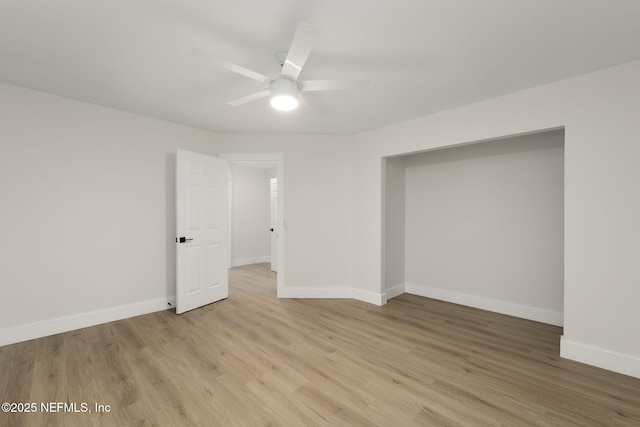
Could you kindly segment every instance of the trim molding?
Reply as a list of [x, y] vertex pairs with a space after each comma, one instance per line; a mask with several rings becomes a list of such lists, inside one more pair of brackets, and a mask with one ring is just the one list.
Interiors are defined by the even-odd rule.
[[352, 288], [348, 287], [335, 287], [331, 288], [327, 287], [316, 288], [304, 287], [293, 287], [288, 286], [278, 289], [277, 298], [352, 298], [353, 296]]
[[394, 298], [401, 295], [406, 292], [406, 285], [404, 282], [386, 290], [386, 292], [385, 292], [387, 300]]
[[384, 305], [386, 301], [385, 295], [353, 288], [349, 287], [316, 288], [300, 287], [286, 287], [278, 290], [278, 298], [321, 298], [330, 299], [334, 298], [349, 299], [353, 299], [380, 306]]
[[445, 301], [504, 314], [557, 326], [563, 326], [564, 317], [562, 312], [558, 312], [494, 299], [476, 296], [420, 285], [410, 283], [406, 283], [406, 293]]
[[614, 352], [586, 345], [569, 340], [562, 335], [560, 345], [560, 356], [564, 358], [594, 366], [633, 377], [640, 378], [640, 358]]
[[385, 305], [387, 300], [386, 294], [380, 294], [368, 291], [352, 288], [352, 298], [361, 301], [379, 306]]
[[176, 300], [175, 296], [163, 298], [90, 312], [34, 323], [5, 328], [0, 331], [0, 346], [2, 346], [61, 333], [105, 323], [142, 315], [167, 309], [175, 308]]
[[[167, 309], [175, 309], [176, 299], [175, 295], [170, 297], [163, 298], [90, 312], [44, 321], [0, 329], [0, 346], [7, 345], [66, 332], [128, 318], [134, 317]], [[324, 298], [329, 299], [334, 298], [353, 299], [380, 306], [386, 303], [386, 295], [347, 287], [319, 288], [306, 288], [286, 287], [278, 290], [278, 298]]]
[[271, 260], [270, 256], [263, 256], [261, 257], [245, 258], [233, 259], [231, 262], [231, 267], [234, 267], [247, 265], [259, 263], [269, 263]]

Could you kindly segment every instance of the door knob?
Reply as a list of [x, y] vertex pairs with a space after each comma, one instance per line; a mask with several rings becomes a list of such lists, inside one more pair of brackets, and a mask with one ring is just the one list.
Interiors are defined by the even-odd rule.
[[[188, 239], [184, 237], [180, 237], [179, 240], [180, 243], [184, 243], [188, 241], [192, 241], [194, 239]], [[178, 238], [176, 238], [176, 242], [178, 242]]]

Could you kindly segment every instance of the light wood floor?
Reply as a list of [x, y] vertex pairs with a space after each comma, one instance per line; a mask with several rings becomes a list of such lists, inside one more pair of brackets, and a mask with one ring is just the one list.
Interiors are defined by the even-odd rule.
[[558, 358], [560, 328], [405, 294], [380, 307], [350, 300], [278, 300], [275, 296], [275, 276], [264, 264], [232, 269], [230, 299], [178, 316], [170, 310], [0, 348], [0, 400], [7, 402], [70, 402], [109, 405], [109, 413], [0, 414], [0, 426], [151, 425], [254, 426], [267, 425], [298, 426], [326, 425], [367, 426], [449, 425], [640, 426], [640, 380]]

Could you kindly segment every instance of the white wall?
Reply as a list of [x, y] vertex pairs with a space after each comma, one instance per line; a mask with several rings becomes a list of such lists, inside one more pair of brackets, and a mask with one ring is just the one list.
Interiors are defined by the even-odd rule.
[[383, 170], [384, 194], [384, 224], [385, 230], [383, 234], [384, 282], [383, 291], [387, 299], [392, 298], [404, 292], [405, 288], [405, 236], [406, 228], [405, 224], [406, 208], [405, 156], [384, 159]]
[[0, 242], [0, 278], [4, 306], [0, 313], [0, 344], [52, 333], [75, 327], [165, 308], [175, 293], [175, 151], [179, 148], [212, 154], [217, 152], [216, 134], [4, 84], [0, 84], [0, 181], [2, 238]]
[[370, 292], [382, 292], [381, 157], [556, 128], [565, 127], [565, 255], [564, 332], [561, 352], [564, 356], [640, 377], [640, 310], [636, 307], [640, 297], [640, 220], [640, 193], [637, 189], [640, 176], [638, 165], [640, 125], [640, 62], [634, 62], [427, 116], [357, 135], [354, 194], [354, 287]]
[[178, 147], [203, 152], [284, 152], [286, 221], [287, 296], [342, 296], [383, 302], [382, 229], [382, 158], [436, 148], [565, 127], [565, 324], [562, 355], [640, 377], [640, 310], [636, 309], [640, 296], [640, 203], [638, 159], [640, 155], [640, 62], [635, 62], [355, 135], [349, 136], [216, 135], [206, 132], [6, 85], [0, 85], [0, 193], [3, 197], [0, 216], [5, 232], [0, 243], [1, 281], [6, 302], [0, 316], [0, 340], [7, 342], [7, 327], [153, 301], [138, 310], [155, 309], [173, 293], [174, 221], [173, 154]]
[[283, 186], [285, 234], [285, 248], [284, 291], [281, 296], [290, 297], [352, 297], [352, 263], [353, 257], [351, 240], [353, 183], [353, 136], [235, 134], [221, 135], [220, 153], [283, 153]]
[[562, 326], [563, 298], [563, 197], [564, 131], [554, 131], [409, 155], [406, 160], [406, 287], [409, 292], [460, 302], [465, 298], [476, 303], [480, 307]]
[[231, 213], [232, 217], [231, 242], [231, 266], [237, 266], [270, 261], [270, 183], [269, 179], [272, 172], [268, 170], [236, 165], [231, 165], [232, 188]]

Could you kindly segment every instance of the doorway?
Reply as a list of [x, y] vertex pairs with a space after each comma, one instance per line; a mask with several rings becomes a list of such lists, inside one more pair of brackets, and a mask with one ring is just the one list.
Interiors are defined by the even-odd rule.
[[235, 186], [232, 172], [230, 184], [230, 203], [236, 206], [235, 212], [230, 208], [230, 219], [231, 241], [235, 242], [237, 248], [230, 247], [229, 267], [267, 262], [277, 274], [277, 294], [280, 295], [284, 285], [284, 269], [285, 263], [284, 254], [285, 234], [283, 229], [284, 205], [283, 157], [281, 153], [220, 153], [219, 157], [229, 161], [231, 169], [237, 173]]
[[270, 267], [271, 271], [277, 273], [277, 243], [279, 231], [277, 224], [278, 211], [277, 208], [277, 178], [270, 178], [270, 249]]

